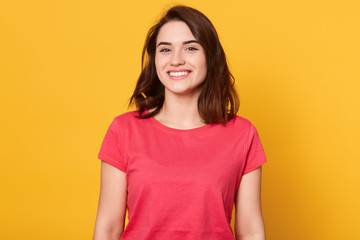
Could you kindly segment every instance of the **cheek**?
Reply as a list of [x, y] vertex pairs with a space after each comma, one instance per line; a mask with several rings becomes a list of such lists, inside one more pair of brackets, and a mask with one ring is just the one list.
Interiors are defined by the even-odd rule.
[[155, 56], [155, 66], [157, 75], [160, 81], [163, 82], [164, 75], [167, 74], [163, 71], [165, 64], [164, 58]]
[[203, 57], [198, 61], [200, 62], [199, 67], [201, 70], [202, 75], [205, 75], [206, 77], [207, 71], [207, 66], [205, 57]]
[[166, 57], [162, 56], [155, 55], [155, 65], [158, 70], [162, 70], [160, 69], [164, 68], [164, 66], [166, 63]]
[[194, 55], [191, 59], [192, 64], [198, 68], [199, 69], [206, 71], [206, 59], [204, 54], [196, 54], [198, 55]]
[[160, 66], [159, 65], [159, 60], [157, 56], [155, 56], [155, 64], [156, 70], [158, 70]]

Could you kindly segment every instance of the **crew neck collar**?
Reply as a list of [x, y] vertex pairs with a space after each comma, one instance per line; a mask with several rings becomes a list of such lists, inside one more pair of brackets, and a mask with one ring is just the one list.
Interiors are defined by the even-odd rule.
[[[157, 120], [153, 117], [151, 117], [149, 118], [152, 123], [158, 127], [164, 130], [169, 132], [182, 133], [192, 133], [196, 132], [197, 133], [205, 131], [210, 128], [213, 127], [214, 124], [206, 124], [206, 125], [194, 128], [186, 129], [179, 129], [167, 126]], [[150, 112], [147, 109], [143, 112], [146, 114]]]

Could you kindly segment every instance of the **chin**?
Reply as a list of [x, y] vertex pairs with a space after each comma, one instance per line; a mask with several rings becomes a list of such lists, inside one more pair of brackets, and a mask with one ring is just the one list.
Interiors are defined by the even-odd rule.
[[182, 96], [186, 96], [186, 95], [190, 96], [195, 94], [200, 91], [198, 91], [191, 89], [187, 90], [169, 90], [168, 93], [169, 94]]

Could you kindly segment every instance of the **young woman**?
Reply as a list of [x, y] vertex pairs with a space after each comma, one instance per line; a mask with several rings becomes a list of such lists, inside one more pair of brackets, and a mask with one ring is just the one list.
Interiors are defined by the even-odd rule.
[[[98, 156], [101, 161], [101, 184], [99, 204], [93, 240], [114, 239], [133, 240], [201, 240], [231, 240], [235, 239], [252, 240], [265, 240], [265, 232], [260, 200], [261, 184], [261, 165], [267, 161], [256, 129], [248, 120], [236, 115], [239, 107], [239, 101], [233, 83], [233, 78], [228, 69], [224, 52], [214, 28], [208, 18], [195, 9], [184, 6], [175, 6], [155, 25], [149, 31], [143, 51], [143, 68], [130, 101], [130, 105], [135, 103], [138, 110], [128, 112], [115, 117], [109, 127], [105, 136]], [[234, 202], [236, 213], [234, 234], [230, 225]], [[126, 207], [128, 210], [129, 223], [124, 231]]]

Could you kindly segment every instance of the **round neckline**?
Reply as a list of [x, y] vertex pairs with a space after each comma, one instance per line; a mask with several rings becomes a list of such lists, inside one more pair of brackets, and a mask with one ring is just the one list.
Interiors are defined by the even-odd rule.
[[[211, 125], [213, 124], [207, 124], [199, 127], [187, 129], [179, 129], [167, 126], [157, 120], [153, 117], [153, 116], [149, 118], [155, 125], [164, 130], [177, 133], [190, 133], [203, 131], [213, 126]], [[145, 112], [146, 114], [150, 112], [146, 109]]]

